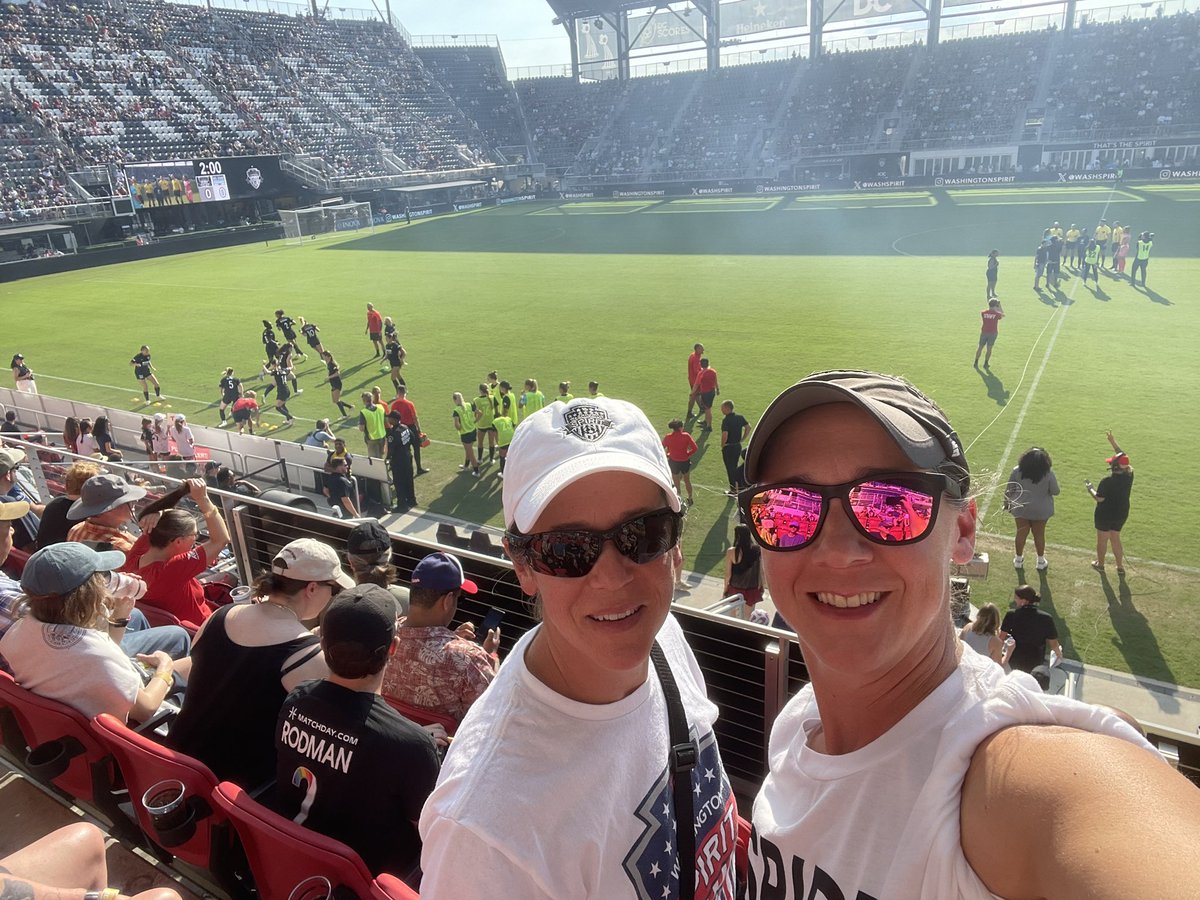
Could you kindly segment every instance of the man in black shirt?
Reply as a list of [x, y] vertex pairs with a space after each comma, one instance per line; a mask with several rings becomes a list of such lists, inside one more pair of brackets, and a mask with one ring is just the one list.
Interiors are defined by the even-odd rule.
[[339, 593], [322, 618], [321, 644], [330, 673], [324, 680], [305, 682], [288, 696], [281, 709], [276, 732], [277, 760], [276, 804], [280, 813], [307, 827], [341, 841], [357, 851], [373, 874], [387, 872], [403, 878], [413, 875], [419, 861], [421, 845], [416, 825], [423, 805], [436, 782], [439, 766], [435, 743], [428, 732], [396, 713], [379, 695], [385, 664], [395, 650], [397, 608], [390, 592], [376, 585], [365, 583]]
[[21, 430], [17, 422], [15, 411], [10, 410], [5, 413], [4, 421], [0, 426], [0, 433], [7, 434], [20, 434]]
[[342, 511], [350, 518], [359, 518], [359, 513], [355, 504], [355, 490], [348, 471], [349, 464], [346, 457], [333, 456], [327, 463], [324, 478], [325, 492], [332, 506]]
[[749, 432], [749, 423], [744, 417], [734, 412], [734, 402], [726, 400], [720, 405], [723, 416], [721, 427], [721, 441], [722, 455], [730, 488], [725, 492], [730, 496], [734, 496], [740, 486], [738, 472], [742, 444]]
[[400, 413], [391, 411], [387, 416], [388, 429], [386, 435], [387, 458], [391, 471], [395, 496], [395, 511], [399, 512], [406, 511], [416, 505], [412, 449], [412, 431], [402, 423]]
[[1062, 652], [1053, 618], [1039, 609], [1040, 596], [1030, 585], [1020, 585], [1015, 592], [1016, 609], [1006, 613], [1001, 628], [1000, 638], [1005, 640], [1010, 636], [1015, 640], [1015, 646], [1008, 661], [1013, 669], [1028, 672], [1045, 663], [1046, 649], [1047, 644], [1061, 658]]

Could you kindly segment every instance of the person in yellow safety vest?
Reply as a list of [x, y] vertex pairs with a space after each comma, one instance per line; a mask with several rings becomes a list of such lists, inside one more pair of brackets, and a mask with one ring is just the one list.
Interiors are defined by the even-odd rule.
[[1131, 285], [1135, 282], [1136, 275], [1140, 267], [1142, 288], [1146, 286], [1147, 268], [1153, 245], [1154, 233], [1144, 232], [1140, 235], [1137, 245], [1136, 255], [1130, 273]]
[[1106, 219], [1101, 219], [1094, 232], [1093, 238], [1100, 248], [1099, 260], [1102, 265], [1106, 257], [1106, 252], [1109, 240], [1111, 236], [1111, 229], [1108, 225]]
[[1100, 250], [1098, 242], [1094, 240], [1089, 243], [1085, 255], [1085, 259], [1083, 269], [1083, 280], [1085, 285], [1090, 271], [1090, 274], [1098, 286], [1098, 275], [1100, 256]]
[[493, 422], [496, 411], [494, 399], [487, 383], [480, 383], [478, 390], [478, 396], [472, 400], [472, 410], [474, 414], [477, 438], [477, 456], [481, 465], [486, 461], [483, 459], [484, 441], [486, 435], [489, 445], [489, 455], [486, 463], [494, 460], [496, 453], [496, 431]]
[[1117, 249], [1120, 245], [1124, 230], [1119, 222], [1114, 222], [1111, 233], [1110, 240], [1110, 244], [1112, 251], [1112, 259], [1110, 269], [1116, 272], [1117, 264], [1116, 258], [1117, 256]]
[[363, 405], [360, 411], [358, 426], [364, 437], [368, 456], [379, 458], [384, 458], [384, 447], [387, 431], [387, 425], [385, 419], [387, 411], [382, 404], [377, 404], [370, 392], [363, 391], [360, 396]]
[[459, 436], [464, 452], [464, 463], [459, 466], [459, 471], [464, 472], [469, 469], [475, 477], [479, 477], [480, 473], [478, 460], [475, 453], [475, 444], [477, 437], [475, 412], [467, 406], [461, 393], [455, 391], [452, 395], [452, 423]]

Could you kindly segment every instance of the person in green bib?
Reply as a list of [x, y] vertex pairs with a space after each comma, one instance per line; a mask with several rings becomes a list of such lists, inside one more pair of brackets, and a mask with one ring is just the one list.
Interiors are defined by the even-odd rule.
[[472, 405], [477, 438], [477, 459], [483, 464], [484, 437], [487, 436], [489, 447], [488, 463], [495, 459], [496, 451], [496, 430], [493, 423], [496, 410], [495, 403], [488, 384], [483, 383], [479, 385], [478, 396], [472, 401]]
[[1148, 232], [1142, 232], [1137, 242], [1135, 258], [1130, 273], [1130, 280], [1131, 284], [1135, 283], [1137, 272], [1141, 269], [1141, 286], [1146, 287], [1147, 268], [1153, 245], [1154, 234]]
[[1098, 286], [1098, 274], [1101, 256], [1101, 248], [1099, 242], [1091, 240], [1085, 253], [1085, 262], [1083, 268], [1083, 280], [1086, 285], [1089, 273]]
[[559, 395], [555, 398], [557, 402], [567, 403], [574, 399], [574, 395], [570, 393], [570, 387], [571, 385], [569, 381], [565, 381], [558, 383]]
[[493, 421], [499, 456], [499, 477], [503, 479], [506, 458], [516, 427], [511, 416], [496, 416]]
[[539, 390], [536, 379], [527, 379], [524, 384], [524, 389], [518, 401], [518, 423], [545, 406], [545, 394]]
[[371, 393], [365, 391], [359, 396], [363, 405], [360, 411], [358, 426], [364, 437], [368, 456], [379, 458], [384, 457], [384, 447], [387, 430], [385, 418], [386, 410], [382, 405], [376, 403]]
[[459, 436], [465, 454], [464, 463], [459, 466], [459, 471], [465, 472], [469, 468], [475, 477], [480, 477], [479, 463], [475, 453], [475, 445], [477, 437], [477, 431], [474, 411], [468, 408], [462, 394], [455, 391], [452, 395], [452, 423]]

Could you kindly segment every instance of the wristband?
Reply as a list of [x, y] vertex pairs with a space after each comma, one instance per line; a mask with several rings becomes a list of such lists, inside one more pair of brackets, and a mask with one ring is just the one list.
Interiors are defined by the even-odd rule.
[[131, 619], [127, 618], [113, 619], [107, 620], [107, 623], [110, 628], [126, 628], [130, 620]]
[[154, 677], [160, 678], [169, 688], [173, 686], [174, 683], [173, 678], [173, 674], [170, 672], [157, 672]]

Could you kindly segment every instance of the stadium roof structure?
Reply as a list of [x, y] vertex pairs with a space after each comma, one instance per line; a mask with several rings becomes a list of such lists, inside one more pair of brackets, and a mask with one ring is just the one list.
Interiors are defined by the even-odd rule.
[[622, 11], [657, 7], [665, 5], [661, 0], [547, 0], [549, 5], [558, 17], [565, 20], [588, 16], [593, 16], [618, 13]]
[[408, 186], [388, 188], [386, 190], [404, 194], [413, 194], [428, 191], [481, 185], [487, 183], [480, 180], [460, 180], [454, 181], [435, 183], [430, 183]]

